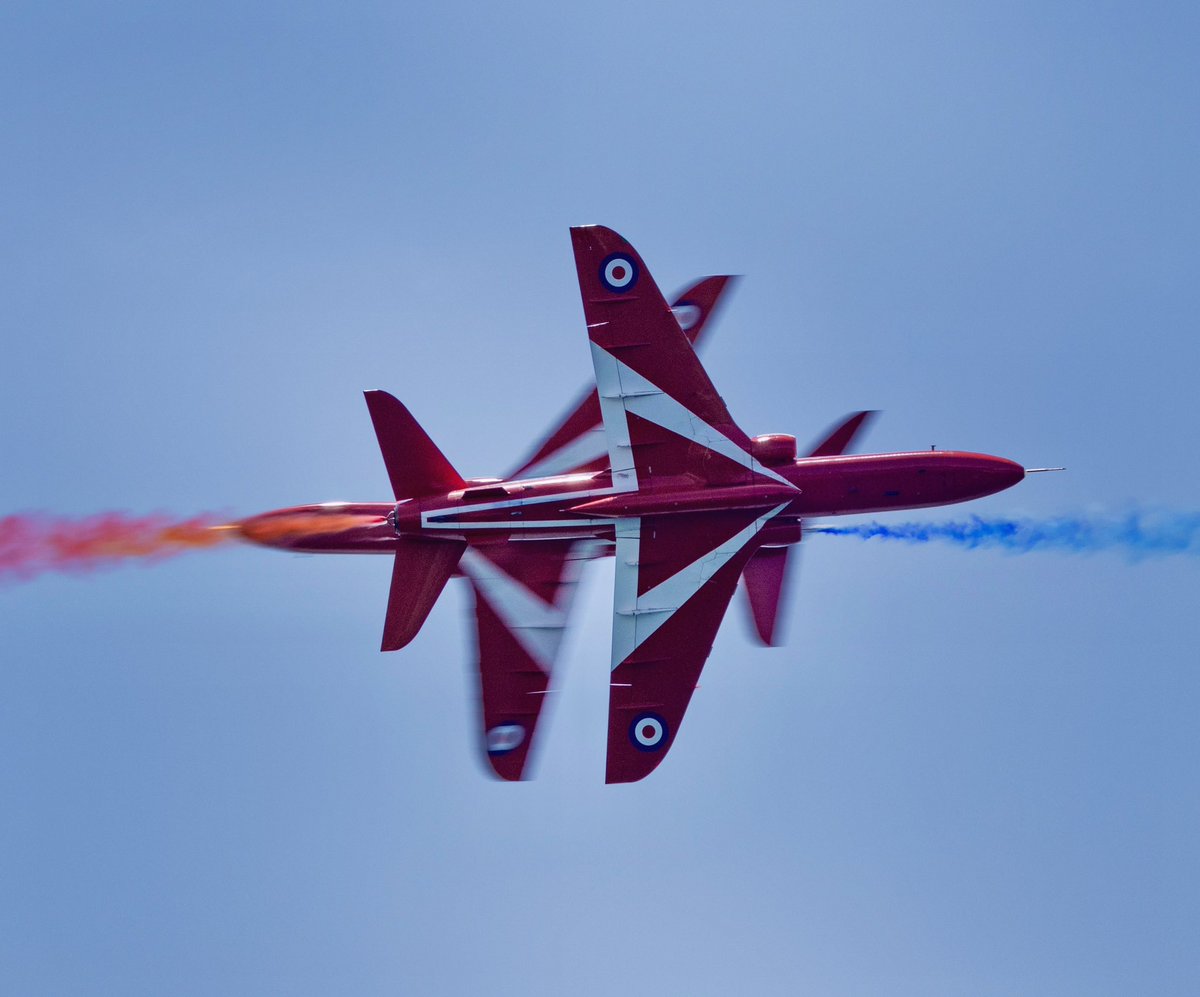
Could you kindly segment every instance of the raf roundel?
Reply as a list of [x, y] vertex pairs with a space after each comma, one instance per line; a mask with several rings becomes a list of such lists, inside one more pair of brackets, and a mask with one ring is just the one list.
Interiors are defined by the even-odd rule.
[[504, 755], [514, 750], [521, 745], [525, 737], [525, 728], [519, 724], [502, 724], [487, 730], [486, 741], [488, 755]]
[[664, 719], [656, 714], [646, 713], [638, 716], [632, 723], [629, 730], [630, 740], [636, 749], [646, 752], [655, 752], [664, 747], [667, 739], [668, 728]]
[[636, 285], [639, 275], [637, 265], [629, 255], [621, 253], [616, 253], [605, 258], [601, 265], [599, 274], [602, 284], [610, 291], [617, 293], [624, 293], [630, 290]]

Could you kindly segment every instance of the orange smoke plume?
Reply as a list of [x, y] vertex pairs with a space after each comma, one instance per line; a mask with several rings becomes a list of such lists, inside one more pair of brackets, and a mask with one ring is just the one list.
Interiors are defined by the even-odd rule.
[[285, 514], [254, 517], [236, 524], [236, 528], [245, 538], [260, 543], [269, 543], [286, 540], [298, 540], [320, 534], [330, 534], [379, 525], [388, 521], [384, 517], [369, 515], [346, 513], [331, 514], [327, 513], [298, 512]]
[[207, 515], [178, 520], [160, 515], [137, 517], [119, 513], [104, 513], [81, 519], [71, 519], [34, 514], [0, 517], [0, 582], [28, 578], [46, 571], [84, 571], [129, 560], [157, 560], [189, 551], [217, 546], [234, 537], [234, 527]]

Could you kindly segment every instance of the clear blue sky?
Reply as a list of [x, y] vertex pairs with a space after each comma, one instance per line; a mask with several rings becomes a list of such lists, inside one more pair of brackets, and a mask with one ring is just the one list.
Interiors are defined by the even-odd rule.
[[[810, 436], [855, 407], [884, 410], [865, 443], [875, 450], [951, 447], [1070, 467], [973, 506], [976, 513], [1040, 515], [1145, 506], [1198, 508], [1200, 18], [1193, 4], [634, 4], [545, 4], [256, 4], [6, 4], [0, 16], [0, 323], [0, 511], [254, 512], [299, 502], [389, 497], [360, 389], [384, 387], [402, 397], [464, 474], [493, 474], [512, 464], [590, 373], [567, 226], [600, 221], [630, 237], [667, 291], [708, 272], [745, 274], [704, 355], [716, 383], [746, 430]], [[84, 577], [48, 576], [0, 592], [0, 992], [15, 994], [1080, 994], [1200, 992], [1199, 562], [893, 548], [817, 537], [806, 545], [784, 650], [755, 648], [734, 605], [672, 754], [645, 783], [605, 788], [603, 772], [611, 566], [587, 573], [533, 784], [496, 784], [476, 761], [467, 594], [451, 585], [415, 644], [399, 655], [377, 653], [389, 570], [385, 559], [298, 557], [243, 547]]]

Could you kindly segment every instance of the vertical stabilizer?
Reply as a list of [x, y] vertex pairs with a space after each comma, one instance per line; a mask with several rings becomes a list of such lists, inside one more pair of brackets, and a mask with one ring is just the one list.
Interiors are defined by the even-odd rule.
[[369, 390], [364, 393], [395, 497], [401, 499], [444, 493], [463, 487], [463, 480], [436, 445], [399, 400], [382, 390]]
[[818, 457], [839, 456], [847, 452], [853, 444], [856, 438], [877, 413], [871, 410], [856, 412], [830, 429], [821, 441], [813, 446], [807, 456]]

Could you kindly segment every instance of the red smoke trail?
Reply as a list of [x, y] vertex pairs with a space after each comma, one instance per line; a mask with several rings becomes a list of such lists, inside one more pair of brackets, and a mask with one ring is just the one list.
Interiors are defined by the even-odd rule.
[[160, 515], [137, 517], [119, 513], [104, 513], [80, 519], [70, 519], [37, 514], [15, 515], [0, 518], [0, 582], [28, 578], [46, 571], [82, 571], [134, 559], [149, 560], [170, 557], [187, 551], [212, 547], [224, 543], [235, 535], [235, 527], [207, 514], [182, 520]]
[[242, 521], [227, 521], [210, 513], [180, 520], [164, 515], [135, 516], [112, 512], [76, 519], [38, 514], [25, 514], [0, 517], [0, 583], [27, 579], [47, 571], [80, 572], [136, 560], [151, 562], [244, 539], [264, 544], [372, 526], [384, 521], [378, 516], [300, 512], [271, 517], [255, 517]]

